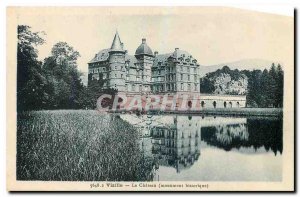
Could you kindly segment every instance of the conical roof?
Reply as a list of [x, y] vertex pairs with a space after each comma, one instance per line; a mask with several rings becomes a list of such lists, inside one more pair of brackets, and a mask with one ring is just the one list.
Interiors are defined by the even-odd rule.
[[117, 30], [116, 32], [111, 46], [111, 50], [115, 51], [122, 50], [123, 50], [123, 45], [121, 41]]

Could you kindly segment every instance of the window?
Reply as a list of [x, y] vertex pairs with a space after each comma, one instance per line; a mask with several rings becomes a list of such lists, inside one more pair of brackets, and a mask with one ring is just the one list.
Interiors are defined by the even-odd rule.
[[133, 83], [132, 87], [132, 91], [135, 91], [135, 85]]
[[194, 73], [196, 73], [196, 68], [194, 68]]
[[125, 84], [125, 90], [128, 91], [128, 86], [129, 85]]
[[181, 80], [183, 80], [183, 74], [181, 74]]
[[194, 75], [194, 81], [197, 82], [197, 75]]
[[188, 81], [190, 81], [190, 75], [188, 75]]
[[106, 70], [106, 68], [104, 66], [103, 69], [104, 73]]
[[183, 90], [183, 83], [181, 83], [181, 90]]
[[121, 74], [121, 78], [123, 78], [123, 74]]
[[142, 85], [139, 86], [139, 91], [142, 92]]
[[183, 71], [183, 66], [180, 66], [180, 70]]
[[115, 74], [115, 77], [117, 77], [117, 74]]
[[197, 84], [195, 82], [194, 90], [197, 91]]
[[191, 84], [188, 84], [188, 91], [192, 90], [191, 89]]
[[117, 66], [115, 66], [115, 70], [117, 70]]
[[190, 67], [187, 67], [187, 72], [190, 72]]

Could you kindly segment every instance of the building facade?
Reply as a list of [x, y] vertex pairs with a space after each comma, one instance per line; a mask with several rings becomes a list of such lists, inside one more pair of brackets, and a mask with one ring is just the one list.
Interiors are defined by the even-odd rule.
[[102, 49], [88, 64], [89, 68], [89, 73], [92, 79], [103, 79], [105, 82], [104, 86], [107, 88], [116, 88], [120, 92], [133, 93], [146, 93], [150, 91], [154, 93], [183, 92], [200, 92], [200, 81], [199, 68], [200, 66], [195, 58], [187, 52], [176, 48], [172, 53], [164, 54], [153, 53], [151, 49], [146, 43], [146, 39], [142, 39], [142, 42], [135, 51], [135, 55], [129, 55], [125, 49], [117, 31], [110, 49]]
[[[134, 55], [129, 55], [122, 42], [118, 33], [116, 31], [111, 47], [100, 51], [94, 57], [88, 64], [89, 72], [89, 80], [103, 80], [104, 84], [104, 88], [113, 88], [128, 95], [135, 95], [139, 94], [143, 95], [152, 94], [158, 95], [169, 94], [177, 94], [181, 95], [192, 94], [200, 94], [200, 66], [197, 60], [192, 55], [185, 51], [178, 48], [176, 48], [172, 53], [160, 54], [156, 51], [153, 53], [151, 48], [147, 45], [145, 37], [142, 42], [137, 48]], [[217, 103], [223, 103], [224, 98], [228, 103], [228, 107], [245, 107], [246, 101], [245, 96], [229, 96], [224, 95], [216, 100], [211, 100], [207, 94], [202, 102], [201, 106], [213, 107], [217, 108]], [[218, 106], [226, 107], [226, 104], [221, 105], [219, 104]]]

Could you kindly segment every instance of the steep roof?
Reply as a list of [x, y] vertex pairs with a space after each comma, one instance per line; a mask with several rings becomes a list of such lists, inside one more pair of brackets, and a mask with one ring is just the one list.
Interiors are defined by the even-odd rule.
[[135, 56], [126, 54], [125, 57], [125, 61], [128, 61], [130, 67], [135, 67], [135, 65], [134, 65], [137, 61], [136, 57]]
[[191, 54], [183, 50], [178, 50], [180, 49], [176, 48], [172, 55], [172, 57], [177, 58], [175, 59], [182, 57], [186, 59], [187, 58], [191, 56]]
[[168, 59], [172, 54], [173, 53], [169, 53], [165, 54], [160, 54], [156, 55], [156, 57], [154, 59], [154, 65], [158, 64], [158, 62], [166, 62]]
[[143, 37], [142, 42], [138, 48], [136, 50], [135, 55], [148, 55], [153, 56], [153, 53], [150, 47], [147, 45], [145, 37], [144, 39]]
[[109, 54], [110, 49], [104, 49], [100, 51], [99, 51], [89, 63], [99, 62], [106, 61], [108, 60]]
[[116, 51], [121, 50], [122, 52], [123, 48], [123, 45], [120, 39], [118, 32], [116, 31], [113, 41], [111, 46], [111, 50]]

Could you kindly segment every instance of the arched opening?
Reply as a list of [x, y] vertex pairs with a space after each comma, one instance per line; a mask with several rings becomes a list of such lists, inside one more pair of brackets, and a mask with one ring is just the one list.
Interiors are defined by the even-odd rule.
[[232, 102], [229, 102], [229, 108], [232, 108]]
[[117, 109], [120, 109], [120, 107], [119, 103], [122, 103], [123, 101], [124, 100], [120, 97], [119, 96], [118, 101]]
[[205, 102], [203, 101], [201, 101], [201, 107], [204, 108], [205, 106]]
[[192, 106], [192, 102], [190, 101], [188, 101], [188, 107], [191, 108]]
[[237, 107], [239, 108], [240, 107], [240, 103], [238, 101], [237, 103]]
[[216, 101], [213, 102], [213, 107], [216, 108]]
[[227, 103], [225, 101], [224, 103], [224, 108], [228, 107], [227, 106]]

